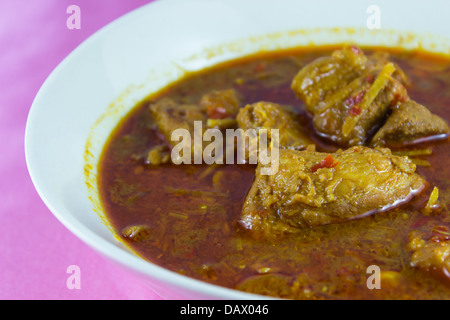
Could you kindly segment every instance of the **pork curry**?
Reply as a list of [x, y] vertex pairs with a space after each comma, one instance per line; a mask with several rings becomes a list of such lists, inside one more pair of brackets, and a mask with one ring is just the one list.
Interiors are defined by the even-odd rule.
[[[313, 47], [259, 54], [228, 62], [189, 75], [139, 103], [116, 127], [105, 146], [99, 165], [99, 190], [103, 206], [110, 223], [124, 242], [142, 258], [175, 272], [217, 285], [253, 293], [289, 299], [450, 299], [450, 216], [448, 212], [450, 181], [448, 129], [450, 98], [450, 58], [425, 52], [386, 48], [362, 48], [352, 45]], [[229, 128], [279, 128], [279, 171], [271, 176], [261, 174], [263, 164], [173, 164], [170, 158], [174, 145], [169, 136], [177, 127], [192, 131], [194, 121], [200, 121], [206, 127], [224, 131]], [[370, 266], [378, 267], [380, 287], [373, 289], [368, 283]]]

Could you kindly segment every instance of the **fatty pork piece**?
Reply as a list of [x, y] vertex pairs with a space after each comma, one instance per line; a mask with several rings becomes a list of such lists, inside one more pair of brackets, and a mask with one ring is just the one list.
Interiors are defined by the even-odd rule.
[[177, 129], [186, 129], [190, 132], [192, 137], [194, 133], [194, 121], [202, 121], [202, 128], [213, 127], [207, 124], [209, 120], [218, 120], [229, 119], [234, 121], [240, 107], [240, 95], [233, 89], [215, 90], [203, 95], [197, 104], [181, 104], [176, 102], [170, 98], [163, 98], [150, 105], [150, 110], [153, 116], [155, 122], [159, 130], [169, 142], [174, 146], [178, 142], [171, 142], [171, 136], [173, 131]]
[[412, 252], [410, 261], [410, 265], [415, 268], [418, 268], [426, 272], [428, 272], [445, 280], [450, 284], [450, 234], [448, 228], [443, 226], [441, 226], [436, 228], [435, 233], [430, 239], [424, 240], [421, 234], [417, 231], [411, 231], [408, 237], [409, 241], [407, 245], [407, 249]]
[[279, 104], [264, 101], [259, 103], [250, 104], [241, 109], [240, 110], [237, 116], [237, 121], [240, 128], [244, 130], [251, 129], [255, 129], [257, 132], [261, 129], [266, 129], [268, 134], [268, 139], [271, 139], [270, 130], [273, 129], [279, 129], [279, 146], [283, 148], [295, 149], [300, 150], [313, 143], [313, 141], [301, 130], [301, 126], [295, 118], [295, 114]]
[[[202, 131], [198, 133], [202, 135], [207, 128], [213, 128], [224, 129], [224, 127], [231, 127], [236, 126], [236, 115], [240, 107], [240, 95], [233, 89], [222, 90], [212, 91], [202, 96], [197, 104], [181, 104], [170, 98], [163, 98], [151, 104], [149, 108], [158, 130], [165, 139], [170, 147], [177, 145], [180, 141], [172, 141], [172, 133], [177, 129], [185, 129], [189, 131], [192, 140], [191, 145], [193, 149], [194, 129], [194, 121], [202, 121]], [[167, 150], [162, 145], [149, 151], [148, 161], [152, 163], [152, 159], [157, 159], [156, 164], [164, 163], [170, 160], [167, 156]], [[164, 154], [157, 154], [161, 149]]]
[[[303, 67], [297, 74], [293, 80], [291, 87], [294, 92], [305, 104], [307, 110], [313, 114], [319, 112], [329, 104], [329, 99], [335, 97], [349, 95], [348, 93], [365, 83], [373, 83], [375, 77], [388, 62], [388, 55], [380, 53], [376, 53], [368, 57], [364, 55], [363, 51], [357, 46], [346, 46], [339, 50], [334, 51], [330, 56], [318, 58], [309, 64]], [[392, 77], [404, 85], [410, 83], [404, 72], [394, 63], [395, 70]], [[337, 94], [342, 88], [344, 90], [339, 94]], [[359, 78], [359, 81], [353, 81]]]
[[150, 110], [153, 116], [154, 121], [159, 131], [165, 138], [169, 144], [173, 146], [179, 142], [171, 140], [173, 130], [178, 129], [187, 129], [191, 134], [192, 138], [194, 135], [194, 121], [201, 121], [202, 123], [206, 123], [207, 117], [206, 108], [200, 105], [194, 104], [180, 104], [169, 98], [163, 98], [150, 105]]
[[382, 148], [376, 149], [358, 146], [331, 154], [283, 149], [279, 151], [279, 169], [271, 175], [261, 175], [262, 164], [258, 165], [254, 182], [245, 200], [239, 223], [245, 228], [268, 235], [297, 232], [301, 229], [356, 219], [378, 212], [385, 211], [406, 202], [423, 189], [425, 182], [415, 171], [417, 167], [406, 157], [393, 156], [389, 149]]
[[241, 102], [241, 96], [236, 90], [232, 89], [227, 89], [225, 90], [214, 90], [202, 96], [200, 100], [199, 104], [205, 108], [208, 114], [208, 118], [213, 119], [235, 118], [239, 110]]
[[307, 110], [313, 114], [313, 122], [319, 134], [343, 146], [364, 145], [369, 137], [376, 128], [380, 126], [390, 108], [408, 99], [407, 92], [404, 86], [408, 81], [403, 71], [395, 64], [387, 61], [386, 56], [377, 54], [367, 57], [357, 46], [348, 46], [332, 53], [331, 57], [323, 57], [318, 59], [301, 69], [292, 82], [292, 88], [295, 93], [305, 104]]
[[[319, 58], [303, 68], [295, 77], [292, 84], [292, 89], [301, 100], [305, 103], [307, 110], [313, 114], [313, 123], [319, 134], [343, 146], [366, 145], [387, 118], [386, 124], [381, 133], [372, 141], [372, 145], [381, 146], [406, 145], [433, 136], [446, 136], [448, 132], [448, 127], [444, 120], [432, 114], [423, 106], [411, 101], [404, 86], [410, 83], [405, 74], [395, 63], [389, 62], [387, 55], [379, 53], [366, 57], [358, 47], [348, 46], [332, 53], [330, 57]], [[401, 127], [396, 127], [397, 120], [401, 122]]]
[[395, 108], [394, 110], [382, 127], [381, 127], [373, 138], [371, 144], [374, 146], [382, 146], [393, 147], [410, 144], [418, 142], [422, 139], [430, 138], [442, 135], [447, 135], [449, 131], [447, 123], [440, 117], [431, 113], [427, 108], [411, 100], [408, 100]]
[[157, 165], [168, 163], [171, 161], [171, 149], [180, 142], [175, 136], [173, 141], [172, 138], [172, 133], [177, 129], [185, 129], [190, 133], [191, 141], [191, 155], [195, 155], [194, 142], [194, 137], [195, 133], [194, 126], [194, 121], [202, 121], [202, 131], [197, 133], [199, 135], [203, 135], [203, 124], [206, 123], [207, 117], [206, 109], [202, 106], [197, 104], [180, 104], [169, 98], [163, 98], [151, 104], [149, 108], [159, 133], [163, 136], [166, 143], [157, 146], [148, 151], [146, 159], [146, 164]]

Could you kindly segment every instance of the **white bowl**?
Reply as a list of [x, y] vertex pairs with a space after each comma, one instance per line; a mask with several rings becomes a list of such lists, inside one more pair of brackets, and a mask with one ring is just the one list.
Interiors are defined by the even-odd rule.
[[187, 72], [198, 70], [217, 63], [263, 50], [267, 51], [304, 45], [316, 45], [349, 42], [365, 45], [399, 46], [412, 49], [420, 47], [435, 52], [450, 53], [450, 31], [445, 0], [430, 3], [415, 1], [377, 1], [380, 15], [380, 29], [369, 30], [374, 12], [370, 9], [371, 2], [356, 0], [351, 1], [247, 0], [165, 0], [152, 3], [130, 13], [110, 24], [92, 36], [69, 55], [46, 80], [36, 97], [29, 114], [25, 136], [26, 159], [31, 177], [40, 196], [56, 218], [78, 237], [96, 250], [142, 278], [157, 292], [164, 297], [174, 299], [259, 299], [263, 297], [208, 284], [172, 272], [139, 258], [118, 241], [105, 218], [98, 198], [96, 180], [98, 159], [105, 141], [116, 124], [139, 100], [179, 78]]

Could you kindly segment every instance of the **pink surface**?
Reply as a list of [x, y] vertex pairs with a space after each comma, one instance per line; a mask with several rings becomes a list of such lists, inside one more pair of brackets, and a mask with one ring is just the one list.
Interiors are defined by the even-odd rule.
[[[37, 194], [27, 172], [24, 153], [24, 134], [26, 121], [29, 109], [35, 96], [45, 79], [57, 65], [79, 44], [93, 33], [111, 21], [128, 12], [151, 1], [147, 0], [42, 0], [35, 1], [16, 0], [1, 0], [0, 5], [0, 137], [1, 144], [0, 176], [0, 299], [162, 299], [137, 279], [101, 256], [79, 240], [60, 223], [45, 206]], [[81, 30], [69, 30], [66, 25], [67, 18], [71, 15], [65, 12], [70, 5], [78, 5], [81, 10]], [[81, 274], [81, 288], [70, 290], [66, 284], [68, 277], [67, 268], [71, 265], [79, 266]]]

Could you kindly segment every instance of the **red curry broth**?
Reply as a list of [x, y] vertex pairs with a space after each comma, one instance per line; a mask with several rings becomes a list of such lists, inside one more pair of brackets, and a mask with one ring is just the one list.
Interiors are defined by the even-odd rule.
[[[416, 157], [419, 172], [431, 186], [408, 204], [390, 211], [350, 222], [314, 228], [301, 233], [268, 240], [254, 238], [237, 226], [236, 221], [240, 215], [243, 201], [254, 179], [254, 165], [227, 165], [216, 167], [201, 165], [171, 165], [149, 166], [142, 161], [142, 156], [152, 147], [162, 142], [148, 111], [149, 102], [166, 96], [184, 103], [197, 103], [202, 95], [212, 90], [234, 88], [243, 96], [244, 104], [262, 101], [271, 101], [290, 106], [298, 112], [300, 123], [305, 126], [320, 151], [334, 151], [337, 147], [324, 141], [316, 135], [302, 104], [290, 88], [291, 81], [300, 68], [318, 57], [330, 54], [334, 47], [302, 49], [257, 55], [230, 62], [190, 75], [140, 103], [118, 125], [105, 147], [99, 167], [99, 186], [102, 202], [110, 223], [119, 234], [128, 226], [146, 226], [146, 236], [138, 241], [123, 240], [141, 257], [173, 271], [214, 284], [264, 294], [288, 298], [354, 298], [369, 299], [373, 298], [450, 299], [450, 286], [430, 273], [412, 268], [409, 264], [411, 253], [405, 249], [410, 230], [420, 230], [431, 236], [431, 230], [439, 225], [450, 229], [450, 217], [447, 210], [450, 170], [447, 164], [450, 148], [447, 141], [432, 142], [412, 147], [416, 149], [431, 149], [433, 154]], [[408, 91], [411, 97], [448, 121], [450, 117], [444, 108], [450, 104], [450, 59], [421, 52], [411, 52], [381, 48], [369, 48], [366, 52], [377, 50], [389, 51], [393, 60], [399, 64], [410, 78], [412, 84]], [[426, 204], [433, 185], [440, 189], [441, 212], [437, 215], [425, 216], [419, 211]], [[367, 268], [375, 264], [385, 271], [381, 290], [368, 290], [366, 283], [368, 277]]]

